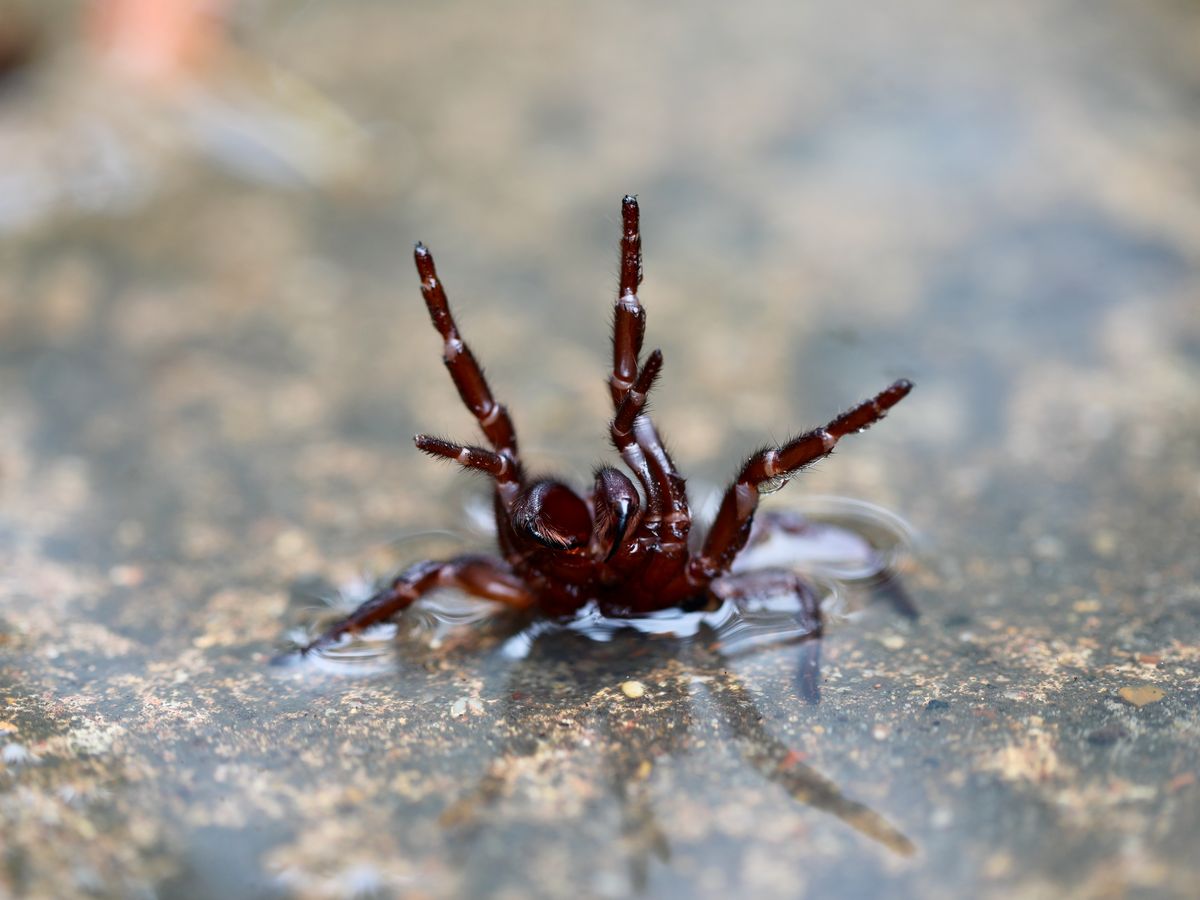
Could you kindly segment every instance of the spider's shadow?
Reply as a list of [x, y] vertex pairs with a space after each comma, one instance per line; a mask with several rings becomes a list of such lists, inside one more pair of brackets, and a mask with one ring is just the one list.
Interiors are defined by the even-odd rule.
[[[735, 746], [741, 759], [768, 781], [785, 789], [794, 799], [829, 814], [898, 855], [907, 856], [916, 851], [912, 841], [878, 814], [852, 799], [770, 732], [752, 694], [733, 670], [713, 630], [706, 625], [690, 640], [651, 635], [628, 629], [612, 632], [604, 644], [573, 631], [535, 626], [524, 657], [506, 669], [504, 689], [488, 693], [504, 697], [495, 729], [500, 738], [496, 755], [476, 785], [446, 808], [441, 821], [456, 833], [464, 850], [494, 820], [520, 773], [541, 762], [560, 760], [563, 750], [583, 752], [584, 744], [601, 750], [601, 776], [618, 807], [631, 884], [639, 892], [646, 886], [653, 858], [668, 862], [671, 844], [655, 813], [650, 791], [651, 777], [659, 761], [681, 757], [710, 738]], [[697, 693], [706, 696], [705, 715], [697, 715]], [[801, 659], [819, 641], [801, 642]], [[562, 731], [564, 718], [570, 721], [570, 731]]]

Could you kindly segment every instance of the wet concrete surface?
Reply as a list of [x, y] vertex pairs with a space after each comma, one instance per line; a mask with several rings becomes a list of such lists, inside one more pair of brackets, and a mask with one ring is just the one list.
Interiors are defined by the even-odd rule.
[[[133, 196], [107, 213], [64, 199], [6, 223], [0, 275], [0, 894], [21, 897], [629, 896], [1047, 897], [1194, 896], [1200, 819], [1200, 177], [1200, 16], [1187, 4], [1020, 3], [985, 9], [929, 1], [892, 7], [602, 4], [570, 11], [526, 2], [499, 11], [463, 4], [265, 4], [239, 13], [240, 52], [312, 86], [361, 126], [355, 176], [288, 188], [189, 132], [149, 141], [131, 96], [112, 138], [133, 159]], [[900, 572], [919, 619], [853, 590], [826, 630], [820, 705], [803, 703], [794, 678], [803, 647], [781, 646], [726, 659], [710, 642], [622, 633], [606, 644], [550, 632], [514, 659], [503, 620], [423, 640], [409, 629], [372, 668], [268, 664], [326, 594], [439, 546], [403, 536], [460, 527], [481, 484], [419, 457], [409, 442], [415, 430], [471, 438], [421, 306], [407, 250], [418, 237], [433, 247], [459, 317], [534, 458], [581, 479], [605, 452], [605, 368], [620, 194], [641, 195], [650, 343], [668, 360], [654, 411], [701, 503], [757, 444], [818, 423], [902, 375], [918, 387], [893, 414], [767, 502], [787, 509], [813, 494], [858, 497], [903, 515], [918, 537]], [[5, 133], [45, 141], [97, 96], [46, 67], [0, 96]], [[139, 114], [182, 130], [161, 96]]]

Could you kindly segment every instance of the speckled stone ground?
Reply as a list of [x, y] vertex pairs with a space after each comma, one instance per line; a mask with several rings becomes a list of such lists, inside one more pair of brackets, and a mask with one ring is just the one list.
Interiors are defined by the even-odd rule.
[[[94, 82], [56, 61], [0, 94], [0, 146], [43, 147], [111, 120], [110, 146], [133, 160], [103, 213], [85, 190], [0, 224], [0, 538], [0, 895], [19, 897], [667, 896], [1042, 897], [1195, 896], [1200, 808], [1200, 59], [1200, 15], [1188, 4], [1014, 3], [969, 6], [931, 0], [878, 7], [831, 3], [508, 5], [331, 3], [249, 5], [239, 12], [239, 48], [257, 62], [221, 76], [268, 95], [287, 71], [359, 123], [351, 173], [303, 187], [274, 185], [226, 144], [215, 151], [177, 98], [123, 96], [118, 115]], [[475, 484], [417, 457], [408, 440], [416, 429], [468, 436], [416, 291], [407, 249], [418, 236], [434, 247], [462, 321], [534, 455], [580, 476], [604, 450], [604, 366], [619, 195], [629, 190], [642, 196], [650, 338], [667, 356], [657, 415], [701, 498], [762, 438], [813, 424], [903, 374], [919, 387], [890, 418], [769, 502], [784, 508], [807, 492], [861, 497], [903, 514], [920, 537], [903, 579], [922, 616], [912, 623], [881, 603], [830, 623], [819, 707], [796, 697], [794, 646], [726, 661], [704, 644], [626, 636], [605, 645], [549, 634], [518, 662], [497, 651], [499, 626], [430, 648], [409, 639], [369, 673], [268, 664], [323, 589], [396, 564], [399, 536], [458, 525]], [[89, 184], [91, 155], [45, 157], [37, 178]]]

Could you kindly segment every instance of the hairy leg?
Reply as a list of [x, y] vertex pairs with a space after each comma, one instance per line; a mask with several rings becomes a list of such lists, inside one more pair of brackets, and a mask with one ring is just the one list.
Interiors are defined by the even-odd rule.
[[636, 293], [642, 279], [642, 261], [637, 198], [626, 194], [622, 204], [622, 234], [620, 260], [619, 292], [614, 311], [613, 340], [613, 366], [609, 381], [614, 408], [618, 407], [632, 386], [638, 373], [640, 353], [644, 336], [646, 315]]
[[[620, 260], [619, 294], [614, 308], [613, 333], [613, 366], [609, 381], [615, 413], [619, 414], [622, 404], [633, 388], [639, 374], [639, 359], [645, 333], [646, 315], [637, 294], [643, 275], [640, 229], [640, 214], [636, 197], [626, 195], [622, 204], [622, 234]], [[684, 484], [649, 417], [641, 414], [640, 403], [637, 413], [629, 419], [633, 428], [633, 441], [644, 461], [644, 468], [654, 485], [658, 498], [657, 503], [651, 504], [648, 492], [647, 515], [650, 519], [682, 512], [680, 519], [687, 519], [688, 506]]]
[[685, 480], [676, 468], [652, 420], [646, 415], [640, 415], [634, 421], [633, 425], [635, 438], [646, 456], [655, 478], [659, 483], [661, 493], [667, 499], [669, 506], [667, 514], [675, 513], [680, 514], [680, 518], [690, 525], [690, 516], [686, 491]]
[[495, 451], [508, 457], [519, 473], [520, 468], [514, 427], [505, 407], [495, 401], [482, 370], [466, 343], [462, 340], [450, 310], [444, 289], [437, 275], [432, 254], [419, 242], [414, 249], [414, 258], [421, 281], [421, 289], [431, 320], [444, 341], [444, 361], [464, 404], [476, 418], [482, 430]]
[[727, 570], [748, 539], [754, 514], [758, 507], [760, 486], [788, 480], [804, 467], [830, 454], [843, 436], [861, 431], [883, 418], [887, 411], [910, 392], [912, 385], [908, 380], [899, 380], [877, 395], [842, 414], [823, 427], [802, 434], [782, 446], [763, 449], [751, 456], [727, 491], [705, 541], [702, 552], [692, 561], [698, 577], [713, 577]]
[[516, 609], [528, 609], [534, 602], [535, 598], [507, 564], [496, 558], [478, 555], [464, 555], [445, 561], [425, 561], [414, 564], [392, 580], [390, 584], [365, 601], [347, 617], [336, 623], [302, 649], [302, 654], [328, 647], [345, 635], [391, 619], [434, 588], [453, 587], [480, 598], [500, 602]]
[[617, 407], [614, 417], [610, 424], [610, 437], [614, 447], [641, 484], [646, 496], [646, 506], [644, 517], [656, 520], [661, 517], [664, 501], [661, 490], [661, 482], [652, 469], [649, 458], [636, 438], [634, 426], [644, 407], [650, 390], [661, 369], [663, 359], [660, 351], [655, 350], [649, 356]]
[[493, 452], [481, 447], [463, 445], [426, 435], [416, 435], [414, 441], [418, 449], [431, 456], [455, 461], [465, 469], [480, 471], [491, 476], [494, 480], [499, 506], [495, 513], [502, 517], [511, 508], [521, 489], [519, 466], [506, 454]]

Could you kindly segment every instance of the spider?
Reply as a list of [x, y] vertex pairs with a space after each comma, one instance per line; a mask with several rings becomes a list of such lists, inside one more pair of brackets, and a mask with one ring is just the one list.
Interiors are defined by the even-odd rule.
[[[606, 616], [637, 616], [671, 608], [693, 611], [714, 608], [727, 601], [744, 606], [763, 596], [794, 595], [799, 633], [819, 638], [822, 624], [816, 593], [794, 570], [778, 568], [733, 574], [730, 567], [748, 542], [761, 493], [778, 488], [805, 467], [831, 453], [841, 437], [868, 428], [911, 391], [912, 383], [903, 379], [818, 428], [752, 454], [728, 488], [704, 541], [690, 542], [692, 516], [684, 483], [645, 409], [648, 396], [663, 366], [663, 355], [657, 348], [640, 362], [646, 315], [636, 292], [643, 278], [638, 199], [623, 197], [619, 290], [614, 310], [612, 370], [608, 380], [614, 411], [609, 427], [610, 440], [637, 481], [610, 466], [597, 469], [591, 489], [581, 494], [557, 478], [529, 476], [522, 465], [513, 423], [505, 407], [496, 401], [475, 357], [459, 333], [429, 249], [417, 242], [414, 257], [430, 319], [443, 340], [443, 360], [466, 408], [474, 415], [491, 448], [465, 445], [422, 434], [415, 436], [417, 449], [491, 476], [499, 556], [472, 554], [415, 563], [301, 649], [302, 655], [335, 644], [345, 635], [393, 618], [428, 591], [445, 587], [547, 618], [566, 618], [591, 602]], [[788, 528], [786, 517], [764, 517], [765, 528]]]

